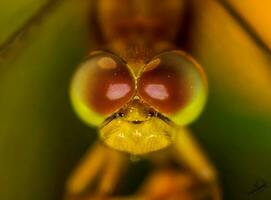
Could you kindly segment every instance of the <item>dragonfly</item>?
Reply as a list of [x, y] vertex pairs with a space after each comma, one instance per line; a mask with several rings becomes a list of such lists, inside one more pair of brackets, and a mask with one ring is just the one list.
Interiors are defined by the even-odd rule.
[[[103, 0], [99, 0], [96, 8], [99, 28], [102, 40], [99, 49], [92, 51], [74, 74], [70, 89], [71, 101], [78, 116], [85, 122], [91, 126], [98, 127], [98, 132], [100, 139], [103, 143], [98, 142], [91, 149], [83, 161], [75, 171], [67, 182], [67, 199], [71, 198], [78, 199], [88, 190], [89, 185], [96, 184], [96, 173], [104, 173], [98, 184], [98, 196], [102, 197], [110, 195], [128, 161], [127, 154], [133, 158], [161, 156], [163, 159], [170, 158], [181, 165], [186, 165], [199, 182], [207, 184], [210, 188], [213, 199], [221, 199], [215, 169], [209, 161], [203, 151], [197, 144], [186, 126], [198, 117], [204, 107], [207, 96], [207, 80], [204, 73], [204, 69], [187, 53], [179, 48], [175, 41], [178, 35], [180, 21], [183, 8], [182, 1], [169, 1], [158, 4], [156, 8], [153, 1], [126, 3], [122, 1], [113, 1], [109, 3]], [[18, 36], [19, 30], [3, 47], [7, 46]], [[23, 30], [29, 26], [31, 22], [21, 29]]]
[[[99, 137], [105, 146], [98, 145], [94, 147], [68, 181], [68, 196], [80, 196], [86, 189], [95, 176], [94, 172], [105, 164], [102, 160], [108, 158], [106, 162], [110, 169], [105, 169], [105, 179], [101, 180], [99, 187], [100, 195], [109, 194], [116, 183], [119, 171], [123, 169], [124, 158], [121, 152], [137, 157], [170, 148], [168, 157], [175, 157], [179, 162], [183, 159], [198, 179], [212, 188], [212, 199], [220, 199], [215, 170], [199, 147], [191, 136], [186, 126], [198, 117], [204, 106], [207, 96], [207, 80], [203, 68], [187, 53], [178, 49], [174, 42], [177, 36], [184, 2], [173, 0], [160, 2], [154, 7], [154, 1], [107, 1], [99, 0], [96, 7], [97, 19], [102, 37], [101, 49], [92, 51], [82, 64], [78, 68], [73, 77], [70, 89], [70, 94], [73, 107], [80, 118], [91, 126], [97, 126]], [[94, 159], [98, 154], [101, 160], [95, 162]], [[115, 155], [111, 155], [108, 151], [114, 151]]]

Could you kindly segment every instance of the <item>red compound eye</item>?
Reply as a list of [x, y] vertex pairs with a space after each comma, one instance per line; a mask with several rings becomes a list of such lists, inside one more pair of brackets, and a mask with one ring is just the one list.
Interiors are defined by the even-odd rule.
[[142, 99], [161, 112], [171, 116], [179, 113], [190, 106], [191, 111], [198, 112], [202, 106], [205, 99], [206, 87], [205, 77], [200, 67], [189, 57], [179, 51], [173, 51], [160, 54], [147, 64], [138, 81], [138, 92]]
[[[111, 53], [100, 52], [93, 55], [85, 62], [82, 65], [76, 73], [73, 80], [72, 85], [72, 96], [75, 108], [80, 112], [85, 112], [83, 113], [79, 113], [80, 115], [85, 115], [85, 113], [92, 115], [95, 113], [103, 116], [108, 115], [117, 110], [127, 102], [133, 96], [135, 88], [135, 82], [133, 77], [126, 64], [121, 59]], [[82, 117], [86, 119], [86, 116]], [[83, 109], [80, 107], [84, 107]]]

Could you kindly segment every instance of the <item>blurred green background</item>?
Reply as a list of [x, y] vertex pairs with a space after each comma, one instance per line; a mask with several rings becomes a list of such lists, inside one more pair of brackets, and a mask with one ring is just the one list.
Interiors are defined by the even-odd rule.
[[[7, 51], [0, 59], [0, 200], [55, 200], [60, 199], [63, 192], [65, 180], [70, 172], [95, 138], [95, 130], [89, 128], [78, 119], [73, 112], [70, 105], [68, 91], [70, 79], [75, 68], [85, 56], [90, 48], [96, 45], [89, 31], [89, 11], [92, 1], [84, 0], [66, 0], [61, 2], [44, 17], [34, 24], [27, 34]], [[224, 200], [244, 200], [251, 199], [264, 200], [271, 199], [271, 187], [252, 196], [248, 194], [256, 182], [264, 180], [267, 184], [271, 184], [271, 66], [270, 53], [260, 48], [228, 13], [216, 1], [208, 0], [203, 5], [196, 1], [194, 9], [194, 17], [190, 37], [190, 52], [205, 68], [210, 83], [210, 97], [206, 108], [198, 121], [192, 125], [192, 130], [218, 169], [224, 193]], [[47, 1], [44, 0], [26, 0], [22, 1], [8, 0], [1, 0], [0, 5], [0, 45]]]

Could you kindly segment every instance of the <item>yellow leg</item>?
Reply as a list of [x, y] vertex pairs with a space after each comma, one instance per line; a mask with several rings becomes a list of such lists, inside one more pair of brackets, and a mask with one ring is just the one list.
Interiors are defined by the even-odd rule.
[[174, 144], [174, 155], [175, 159], [186, 165], [192, 172], [197, 178], [200, 181], [209, 185], [212, 191], [213, 197], [214, 200], [218, 200], [221, 199], [220, 189], [217, 180], [217, 176], [216, 171], [213, 165], [209, 162], [207, 157], [203, 151], [199, 146], [191, 134], [187, 129], [183, 128], [179, 128]]
[[[114, 189], [117, 183], [120, 174], [124, 169], [126, 161], [125, 157], [119, 153], [111, 149], [109, 149], [105, 146], [99, 143], [94, 146], [86, 155], [83, 159], [81, 163], [68, 180], [67, 183], [66, 195], [65, 199], [69, 200], [94, 199], [98, 199], [101, 197], [109, 195]], [[88, 191], [88, 188], [94, 188], [93, 191]], [[87, 197], [87, 196], [91, 195], [91, 198]]]

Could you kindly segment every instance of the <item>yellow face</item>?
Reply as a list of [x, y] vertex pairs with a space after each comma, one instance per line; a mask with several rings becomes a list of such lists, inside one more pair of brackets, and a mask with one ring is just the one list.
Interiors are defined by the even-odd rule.
[[132, 64], [128, 64], [117, 56], [106, 52], [97, 52], [89, 57], [79, 68], [75, 74], [71, 86], [71, 98], [74, 108], [81, 119], [90, 125], [99, 127], [100, 136], [104, 143], [115, 149], [137, 155], [144, 154], [162, 149], [170, 145], [174, 139], [177, 126], [184, 126], [191, 122], [198, 116], [205, 104], [207, 91], [207, 85], [205, 76], [203, 71], [195, 61], [181, 51], [169, 51], [158, 55], [142, 66], [142, 70], [136, 73]]

